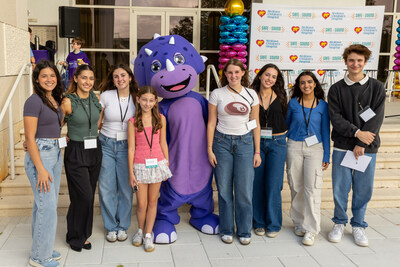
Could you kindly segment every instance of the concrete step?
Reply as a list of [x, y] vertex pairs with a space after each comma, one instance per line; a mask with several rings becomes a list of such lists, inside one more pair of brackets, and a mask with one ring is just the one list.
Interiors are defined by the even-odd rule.
[[400, 138], [400, 125], [398, 124], [383, 124], [379, 133], [379, 134], [382, 139], [387, 138]]

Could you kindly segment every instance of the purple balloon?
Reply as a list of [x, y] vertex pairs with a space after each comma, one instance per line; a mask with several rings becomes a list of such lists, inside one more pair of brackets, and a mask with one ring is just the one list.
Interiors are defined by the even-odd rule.
[[393, 70], [398, 71], [400, 70], [400, 66], [396, 65], [394, 67], [393, 65]]
[[229, 57], [227, 58], [235, 57], [237, 54], [237, 52], [233, 51], [226, 51], [224, 56]]
[[238, 50], [237, 55], [241, 57], [246, 57], [248, 53], [246, 53], [248, 52], [244, 50], [243, 51], [239, 51]]
[[232, 48], [236, 51], [242, 51], [247, 49], [247, 46], [243, 44], [234, 44], [236, 45], [232, 45]]
[[226, 64], [229, 60], [230, 58], [225, 57], [221, 57], [218, 59], [219, 63], [224, 64]]
[[394, 62], [396, 65], [400, 65], [400, 59], [395, 59]]
[[396, 46], [396, 51], [399, 52], [400, 52], [400, 46]]
[[400, 52], [398, 52], [394, 54], [395, 58], [400, 58]]
[[247, 61], [247, 59], [245, 58], [237, 57], [235, 57], [243, 63], [246, 63]]
[[226, 51], [230, 50], [231, 46], [232, 45], [223, 44], [222, 43], [219, 47], [221, 51]]

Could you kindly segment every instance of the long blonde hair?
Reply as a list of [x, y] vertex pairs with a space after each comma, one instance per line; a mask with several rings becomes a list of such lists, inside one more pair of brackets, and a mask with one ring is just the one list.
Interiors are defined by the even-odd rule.
[[[153, 87], [147, 85], [140, 88], [137, 94], [138, 99], [139, 98], [143, 95], [147, 93], [151, 93], [155, 96], [156, 102], [152, 109], [152, 119], [153, 133], [155, 133], [160, 129], [162, 128], [162, 123], [161, 116], [158, 109], [157, 93]], [[135, 120], [134, 125], [136, 128], [138, 132], [140, 132], [144, 130], [144, 128], [142, 118], [142, 109], [140, 105], [137, 100], [135, 104], [136, 105]]]

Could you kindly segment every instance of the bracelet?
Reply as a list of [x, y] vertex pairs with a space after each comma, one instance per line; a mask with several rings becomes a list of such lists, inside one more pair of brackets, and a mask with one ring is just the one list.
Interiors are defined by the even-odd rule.
[[260, 152], [255, 152], [255, 154], [260, 154]]

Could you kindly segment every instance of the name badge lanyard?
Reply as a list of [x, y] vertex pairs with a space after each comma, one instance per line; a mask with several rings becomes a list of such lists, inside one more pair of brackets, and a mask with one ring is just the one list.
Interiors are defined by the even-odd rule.
[[[271, 105], [271, 103], [273, 94], [272, 92], [269, 100], [269, 104], [267, 110], [263, 109], [265, 110], [264, 114], [266, 121], [266, 126], [268, 129], [268, 116]], [[260, 96], [261, 102], [262, 107], [264, 108], [261, 94]]]
[[152, 125], [151, 136], [151, 142], [149, 142], [148, 135], [147, 137], [146, 131], [147, 130], [143, 129], [146, 139], [147, 142], [150, 148], [150, 159], [152, 156], [152, 151], [153, 137], [154, 133], [153, 132], [153, 127]]
[[[242, 98], [246, 100], [246, 102], [250, 105], [250, 109], [252, 109], [252, 103], [249, 102], [247, 98], [246, 98], [230, 86], [228, 85], [229, 88], [237, 94], [241, 96]], [[254, 104], [254, 99], [247, 89], [245, 88], [246, 91], [252, 99], [253, 101]]]
[[129, 93], [127, 105], [124, 115], [123, 114], [121, 105], [119, 95], [118, 90], [117, 88], [117, 93], [119, 106], [120, 110], [121, 124], [121, 130], [123, 130], [123, 123], [126, 117], [127, 112], [129, 108], [130, 95]]
[[89, 136], [92, 136], [92, 130], [91, 113], [91, 98], [89, 93], [89, 113], [86, 109], [81, 99], [78, 94], [77, 94], [81, 104], [86, 114], [89, 121]]
[[364, 108], [361, 104], [359, 100], [359, 98], [361, 98], [368, 90], [370, 86], [369, 85], [369, 81], [368, 84], [367, 88], [363, 91], [361, 95], [357, 96], [355, 96], [353, 91], [351, 90], [350, 90], [353, 97], [355, 98], [360, 109], [363, 110]]
[[309, 136], [310, 135], [309, 130], [309, 124], [311, 116], [311, 114], [315, 101], [316, 98], [314, 96], [314, 100], [313, 100], [311, 108], [309, 113], [308, 120], [306, 118], [306, 114], [305, 114], [303, 98], [301, 98], [301, 103], [304, 119], [304, 120], [306, 124], [307, 135]]

